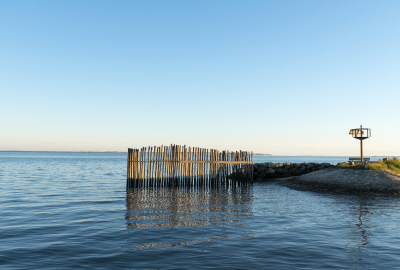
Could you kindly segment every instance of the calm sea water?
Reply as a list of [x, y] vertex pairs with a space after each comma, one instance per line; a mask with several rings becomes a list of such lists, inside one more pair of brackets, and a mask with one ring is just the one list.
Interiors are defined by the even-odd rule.
[[[239, 188], [191, 189], [146, 189], [126, 191], [126, 154], [78, 153], [23, 153], [1, 152], [0, 160], [0, 269], [172, 269], [189, 268], [198, 269], [211, 268], [234, 269], [397, 269], [400, 264], [400, 206], [398, 197], [360, 196], [337, 195], [294, 190], [275, 183], [265, 183]], [[297, 162], [328, 162], [335, 163], [346, 160], [335, 157], [273, 157], [256, 157], [254, 161]]]

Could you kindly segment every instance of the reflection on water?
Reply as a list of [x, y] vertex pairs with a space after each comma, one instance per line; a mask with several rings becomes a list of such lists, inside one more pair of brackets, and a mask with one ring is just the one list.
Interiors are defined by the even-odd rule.
[[219, 245], [225, 241], [237, 241], [244, 238], [253, 237], [253, 233], [247, 233], [248, 218], [253, 216], [252, 209], [253, 194], [252, 186], [232, 186], [228, 187], [200, 188], [185, 188], [179, 187], [130, 189], [127, 193], [127, 210], [126, 215], [127, 227], [130, 231], [134, 231], [134, 246], [126, 250], [131, 251], [147, 249], [158, 250], [165, 248], [175, 248], [180, 246], [193, 245]]
[[359, 218], [359, 223], [356, 224], [357, 227], [361, 234], [361, 246], [364, 246], [368, 244], [368, 235], [366, 229], [364, 229], [363, 224], [363, 220], [362, 218], [365, 213], [367, 213], [367, 210], [364, 210], [363, 207], [363, 201], [361, 198], [360, 202], [359, 215], [358, 220]]
[[[353, 211], [354, 215], [357, 219], [356, 221], [352, 220], [352, 224], [350, 224], [351, 231], [351, 235], [349, 237], [349, 245], [351, 249], [350, 252], [353, 258], [359, 261], [364, 261], [366, 262], [371, 260], [371, 257], [376, 256], [376, 253], [369, 252], [368, 245], [370, 245], [368, 238], [372, 236], [368, 229], [369, 227], [368, 223], [366, 223], [366, 217], [369, 213], [368, 206], [374, 202], [373, 197], [355, 196], [354, 199], [359, 202], [357, 207], [357, 201]], [[365, 265], [362, 266], [365, 267]]]
[[213, 237], [204, 237], [200, 239], [196, 240], [188, 241], [184, 241], [168, 243], [162, 243], [156, 242], [158, 243], [144, 244], [139, 246], [135, 248], [129, 249], [126, 250], [128, 251], [133, 251], [150, 248], [161, 248], [174, 247], [184, 245], [188, 245], [201, 243], [219, 241], [227, 239], [233, 239], [233, 238], [237, 239], [241, 239], [255, 236], [253, 235], [241, 235], [233, 237], [231, 236]]
[[127, 193], [127, 211], [126, 215], [127, 225], [128, 229], [135, 229], [164, 228], [188, 226], [213, 226], [228, 222], [240, 222], [244, 216], [253, 216], [251, 206], [252, 200], [252, 186], [242, 186], [238, 187], [193, 188], [168, 187], [170, 188], [148, 188], [130, 189]]

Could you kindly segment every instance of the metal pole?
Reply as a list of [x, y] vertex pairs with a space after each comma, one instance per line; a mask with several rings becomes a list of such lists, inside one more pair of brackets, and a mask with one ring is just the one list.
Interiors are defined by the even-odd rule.
[[361, 156], [361, 163], [363, 163], [363, 141], [361, 138], [360, 142]]
[[362, 138], [363, 136], [362, 125], [360, 125], [360, 137], [361, 135], [360, 142], [361, 158], [361, 163], [363, 163], [363, 138]]

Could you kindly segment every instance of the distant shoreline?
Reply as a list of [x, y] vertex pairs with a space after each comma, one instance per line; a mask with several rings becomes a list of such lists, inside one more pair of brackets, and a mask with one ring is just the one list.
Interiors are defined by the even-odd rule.
[[127, 151], [101, 151], [103, 152], [97, 151], [34, 151], [16, 150], [0, 150], [0, 152], [35, 152], [52, 153], [127, 153]]
[[[21, 150], [0, 150], [0, 152], [33, 152], [54, 153], [127, 153], [127, 151], [37, 151], [31, 150], [33, 151]], [[343, 157], [349, 157], [351, 156], [343, 155], [282, 155], [262, 154], [253, 154], [253, 156], [263, 156], [284, 157], [288, 156], [295, 157]], [[375, 155], [367, 156], [367, 155], [364, 157], [400, 157], [400, 155]]]

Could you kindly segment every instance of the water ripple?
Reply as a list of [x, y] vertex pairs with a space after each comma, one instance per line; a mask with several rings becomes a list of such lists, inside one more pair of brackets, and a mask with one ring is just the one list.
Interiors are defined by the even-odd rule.
[[344, 268], [359, 269], [393, 269], [398, 268], [400, 249], [399, 197], [336, 195], [291, 189], [275, 183], [267, 183], [235, 189], [231, 188], [188, 189], [176, 188], [126, 190], [126, 154], [80, 153], [14, 153], [0, 152], [0, 219], [2, 240], [0, 244], [0, 269], [95, 269], [202, 268], [263, 269], [267, 268], [304, 269]]

